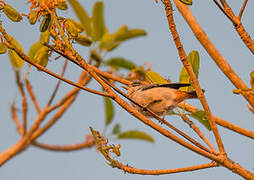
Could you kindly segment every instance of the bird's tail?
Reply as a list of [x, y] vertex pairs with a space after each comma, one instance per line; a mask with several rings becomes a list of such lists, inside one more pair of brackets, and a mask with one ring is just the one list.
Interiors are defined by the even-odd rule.
[[[189, 92], [183, 91], [177, 91], [176, 94], [176, 99], [175, 99], [177, 103], [179, 103], [187, 99], [198, 98], [196, 92], [197, 91], [187, 91]], [[201, 91], [205, 92], [204, 90]]]

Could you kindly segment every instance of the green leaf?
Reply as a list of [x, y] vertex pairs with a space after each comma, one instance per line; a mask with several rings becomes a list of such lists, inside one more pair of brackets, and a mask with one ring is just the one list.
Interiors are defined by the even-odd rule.
[[117, 69], [122, 68], [126, 69], [131, 70], [137, 67], [136, 66], [133, 62], [132, 62], [121, 57], [114, 57], [109, 59], [104, 63], [107, 65], [113, 67], [113, 68], [119, 70]]
[[117, 48], [120, 44], [120, 42], [113, 42], [110, 46], [106, 47], [105, 46], [105, 50], [109, 52]]
[[114, 36], [110, 34], [108, 30], [107, 29], [106, 27], [105, 30], [105, 31], [103, 36], [99, 43], [99, 46], [100, 50], [105, 50], [109, 52], [113, 50], [119, 46], [120, 44], [121, 43], [114, 40]]
[[108, 51], [108, 52], [113, 50], [119, 46], [123, 41], [129, 40], [137, 37], [146, 35], [146, 31], [142, 29], [133, 29], [129, 30], [127, 25], [122, 25], [117, 31], [112, 34], [109, 33], [106, 27], [105, 30], [103, 37], [100, 41], [99, 48], [104, 50]]
[[91, 46], [92, 42], [92, 40], [85, 36], [80, 34], [78, 34], [78, 36], [73, 39], [77, 40], [75, 41], [81, 45], [86, 46]]
[[71, 35], [73, 37], [77, 37], [78, 35], [78, 33], [80, 33], [84, 31], [84, 29], [83, 25], [76, 21], [72, 19], [68, 18], [64, 20], [64, 25], [69, 35]]
[[111, 45], [114, 41], [113, 37], [110, 33], [106, 27], [105, 30], [103, 31], [105, 31], [103, 36], [99, 43], [99, 48], [102, 49], [103, 49]]
[[93, 27], [92, 36], [95, 41], [96, 41], [100, 40], [103, 36], [105, 27], [104, 22], [104, 5], [102, 1], [99, 1], [94, 4], [92, 16], [92, 23]]
[[48, 54], [49, 50], [48, 47], [44, 46], [41, 47], [36, 51], [33, 59], [35, 63], [40, 65], [44, 67], [46, 67], [48, 63]]
[[149, 135], [141, 131], [137, 130], [128, 130], [130, 131], [126, 131], [119, 134], [118, 137], [120, 139], [136, 139], [152, 142], [154, 142], [154, 139]]
[[21, 14], [17, 11], [11, 6], [6, 4], [5, 6], [4, 4], [3, 11], [9, 19], [13, 21], [14, 22], [18, 22], [22, 20], [22, 18]]
[[114, 115], [114, 107], [112, 102], [110, 98], [106, 97], [104, 97], [105, 111], [106, 119], [106, 123], [105, 121], [106, 126], [110, 124], [112, 122]]
[[181, 0], [179, 1], [186, 5], [192, 5], [192, 0]]
[[250, 84], [252, 89], [254, 90], [254, 72], [253, 70], [250, 74]]
[[7, 52], [7, 46], [2, 42], [0, 42], [0, 54], [3, 54]]
[[149, 83], [160, 84], [167, 83], [169, 82], [165, 80], [161, 75], [156, 72], [152, 71], [147, 71], [145, 75], [146, 82], [147, 81], [151, 82]]
[[128, 26], [123, 26], [114, 34], [113, 34], [116, 41], [125, 41], [133, 38], [137, 38], [138, 37], [147, 35], [146, 31], [142, 29], [134, 29], [128, 30], [130, 29], [126, 28]]
[[40, 42], [41, 44], [48, 43], [49, 43], [50, 36], [50, 32], [51, 31], [47, 30], [46, 31], [41, 33], [40, 38]]
[[192, 66], [194, 72], [197, 78], [198, 78], [199, 72], [199, 68], [200, 60], [198, 51], [193, 51], [189, 53], [188, 58], [188, 59]]
[[[200, 62], [199, 57], [199, 53], [197, 51], [193, 51], [189, 53], [188, 57], [188, 61], [189, 61], [196, 76], [198, 79], [199, 71], [199, 66]], [[191, 80], [189, 75], [186, 69], [184, 68], [186, 67], [183, 67], [180, 74], [179, 78], [179, 82], [182, 83], [191, 83]], [[194, 90], [193, 86], [189, 86], [187, 87], [181, 87], [180, 90], [185, 91], [192, 91]]]
[[78, 0], [68, 0], [68, 1], [72, 7], [75, 13], [83, 26], [85, 31], [87, 35], [87, 36], [91, 36], [91, 31], [92, 33], [91, 26], [91, 20], [88, 15], [88, 14], [84, 8], [79, 2]]
[[187, 114], [197, 120], [202, 124], [210, 131], [211, 131], [211, 127], [209, 122], [206, 116], [206, 115], [205, 111], [201, 110], [194, 112], [190, 114]]
[[[8, 52], [11, 63], [14, 68], [21, 68], [23, 66], [24, 62], [22, 59], [14, 50], [8, 49]], [[11, 43], [17, 48], [18, 48], [19, 51], [24, 52], [23, 48], [22, 47], [18, 42], [18, 41], [11, 36], [9, 35], [10, 40], [11, 38]]]
[[29, 58], [34, 62], [34, 57], [36, 52], [43, 46], [40, 42], [40, 41], [36, 42], [30, 47], [28, 54]]
[[118, 124], [115, 124], [114, 128], [113, 126], [112, 134], [119, 134], [120, 132], [120, 124], [116, 123]]
[[118, 39], [116, 38], [120, 37], [127, 32], [128, 32], [128, 26], [126, 25], [122, 25], [116, 32], [112, 34], [114, 37], [114, 39]]

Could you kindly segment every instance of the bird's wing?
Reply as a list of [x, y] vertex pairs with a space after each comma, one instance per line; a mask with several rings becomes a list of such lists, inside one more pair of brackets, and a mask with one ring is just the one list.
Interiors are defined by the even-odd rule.
[[169, 88], [178, 89], [181, 87], [191, 86], [191, 84], [187, 83], [168, 83], [166, 84], [155, 84], [149, 85], [145, 87], [142, 88], [142, 90], [145, 90], [158, 87], [165, 87]]

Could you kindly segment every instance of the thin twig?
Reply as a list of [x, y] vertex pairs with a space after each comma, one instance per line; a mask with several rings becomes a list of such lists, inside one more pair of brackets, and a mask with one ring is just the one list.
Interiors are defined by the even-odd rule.
[[15, 106], [15, 100], [11, 105], [11, 116], [16, 126], [18, 132], [22, 135], [23, 133], [23, 129], [19, 121], [19, 119], [16, 112], [17, 110]]
[[254, 54], [254, 42], [251, 37], [246, 30], [241, 22], [241, 17], [247, 3], [247, 1], [245, 0], [245, 1], [237, 18], [236, 16], [231, 8], [227, 3], [228, 2], [224, 1], [223, 2], [224, 7], [222, 8], [216, 0], [214, 0], [215, 3], [223, 13], [227, 16], [234, 26], [238, 34], [248, 49]]
[[252, 108], [247, 104], [248, 109], [254, 114], [254, 109]]
[[[214, 45], [210, 40], [206, 34], [193, 15], [189, 8], [177, 0], [174, 0], [174, 2], [179, 11], [189, 25], [195, 36], [211, 57], [220, 69], [234, 85], [237, 89], [248, 89], [248, 87], [244, 82], [235, 72], [224, 57], [223, 57]], [[254, 96], [249, 93], [246, 93], [243, 95], [248, 102], [254, 107]]]
[[53, 72], [38, 64], [33, 63], [28, 56], [27, 56], [13, 47], [9, 46], [8, 48], [12, 49], [13, 50], [25, 61], [34, 66], [40, 70], [50, 75], [67, 83], [73, 86], [77, 87], [81, 89], [92, 93], [95, 94], [107, 97], [111, 97], [110, 95], [99, 91], [92, 90], [92, 89], [81, 86], [79, 84], [75, 83], [74, 82], [64, 78], [58, 75]]
[[[53, 100], [54, 99], [57, 92], [61, 83], [61, 80], [58, 80], [57, 84], [48, 102], [48, 106], [50, 106]], [[65, 61], [62, 69], [61, 76], [62, 78], [64, 76], [67, 66], [68, 62], [66, 59]]]
[[213, 0], [214, 2], [217, 6], [224, 14], [226, 17], [227, 15], [227, 17], [231, 22], [235, 22], [234, 21], [230, 15], [229, 17], [229, 14], [225, 11], [224, 7], [221, 6], [217, 0]]
[[208, 146], [215, 154], [218, 153], [216, 149], [208, 140], [205, 136], [193, 122], [183, 113], [181, 113], [178, 109], [178, 112], [185, 123], [186, 122], [190, 127], [190, 129], [191, 127], [193, 131], [196, 132], [196, 133]]
[[[44, 67], [31, 61], [31, 60], [27, 55], [20, 51], [17, 47], [13, 45], [10, 38], [7, 34], [4, 28], [0, 25], [0, 30], [5, 39], [8, 43], [5, 43], [9, 49], [11, 49], [15, 51], [23, 60], [37, 68], [42, 71], [50, 75], [56, 77], [54, 78], [60, 79], [65, 82], [71, 85], [79, 88], [86, 91], [99, 95], [107, 97], [110, 97], [110, 95], [105, 93], [93, 90], [89, 88], [83, 87], [78, 84], [75, 83], [56, 74], [50, 71]], [[83, 62], [82, 64], [86, 62], [82, 61]], [[103, 80], [99, 80], [100, 82]]]
[[[77, 95], [80, 90], [79, 88], [74, 88], [68, 93], [66, 95], [63, 99], [67, 99], [66, 100], [61, 106], [58, 107], [61, 107], [49, 121], [42, 127], [37, 130], [34, 134], [32, 138], [33, 141], [40, 136], [56, 123], [62, 116], [65, 112], [70, 106], [74, 101], [76, 99]], [[91, 78], [87, 73], [86, 71], [83, 71], [79, 79], [78, 83], [82, 85], [83, 86], [88, 83]], [[52, 110], [50, 106], [49, 108], [49, 112]], [[70, 94], [74, 94], [70, 96], [69, 96]], [[68, 97], [70, 98], [65, 98]]]
[[[218, 117], [213, 115], [214, 120], [215, 118], [216, 124], [217, 124], [223, 127], [240, 134], [250, 138], [253, 139], [254, 139], [254, 132], [241, 127], [227, 121]], [[199, 111], [201, 110], [196, 107], [186, 103], [181, 103], [179, 104], [178, 105], [178, 106], [189, 112], [190, 112], [194, 113], [193, 112]]]
[[223, 7], [225, 7], [226, 1], [224, 0], [220, 0], [221, 3]]
[[72, 62], [79, 66], [85, 70], [105, 89], [106, 93], [107, 92], [111, 95], [111, 99], [115, 94], [110, 88], [97, 74], [93, 69], [94, 68], [90, 68], [89, 65], [79, 54], [72, 46], [68, 39], [65, 35], [59, 23], [57, 18], [56, 13], [48, 9], [46, 10], [51, 14], [52, 20], [52, 21], [55, 25], [58, 31], [61, 38], [65, 44], [66, 48], [66, 50], [70, 51], [72, 56], [75, 58], [74, 61], [70, 61]]
[[68, 100], [73, 96], [75, 96], [77, 93], [77, 91], [71, 91], [65, 95], [62, 99], [49, 108], [49, 112], [50, 112], [60, 107], [61, 106]]
[[[139, 169], [132, 167], [127, 164], [128, 165], [124, 165], [120, 162], [111, 157], [111, 153], [116, 155], [119, 156], [120, 154], [119, 150], [120, 146], [116, 146], [111, 144], [108, 144], [108, 142], [100, 133], [100, 132], [95, 130], [91, 127], [89, 127], [93, 137], [96, 144], [97, 149], [105, 158], [108, 162], [107, 162], [110, 166], [114, 168], [117, 167], [117, 168], [125, 171], [126, 172], [134, 174], [151, 175], [160, 175], [174, 173], [181, 172], [198, 170], [200, 168], [207, 168], [207, 166], [205, 165], [194, 166], [183, 168], [176, 169], [160, 170], [153, 170]], [[217, 163], [213, 161], [214, 162], [209, 163], [208, 167], [215, 165], [219, 165]], [[109, 151], [111, 150], [109, 149], [119, 149], [117, 150]]]
[[7, 161], [11, 158], [16, 155], [23, 150], [24, 146], [28, 144], [26, 143], [29, 143], [34, 132], [37, 130], [43, 119], [45, 119], [46, 116], [48, 112], [46, 111], [48, 110], [46, 106], [38, 115], [36, 119], [31, 127], [23, 137], [12, 146], [8, 149], [0, 153], [0, 166], [1, 166]]
[[187, 167], [174, 169], [160, 169], [156, 170], [140, 169], [135, 168], [128, 165], [124, 165], [121, 163], [117, 161], [117, 162], [113, 164], [119, 169], [123, 170], [125, 172], [132, 174], [150, 175], [161, 175], [177, 173], [193, 171], [210, 168], [214, 167], [218, 167], [218, 164], [214, 162], [206, 164], [199, 165]]
[[247, 4], [248, 0], [245, 0], [242, 6], [238, 16], [238, 19], [241, 20], [243, 13]]
[[[101, 75], [106, 78], [111, 79], [115, 81], [117, 81], [123, 84], [127, 85], [131, 84], [131, 82], [123, 78], [120, 78], [109, 73], [103, 71], [96, 67], [92, 65], [88, 65], [90, 64], [87, 65], [91, 68], [97, 73]], [[72, 57], [71, 57], [57, 49], [53, 46], [46, 43], [43, 44], [55, 52], [64, 57], [67, 59], [68, 59], [81, 67], [78, 63], [76, 63], [75, 59]]]
[[217, 143], [220, 153], [225, 154], [224, 146], [219, 133], [215, 122], [213, 118], [209, 107], [203, 92], [201, 88], [194, 72], [193, 71], [192, 67], [187, 59], [187, 57], [182, 44], [174, 22], [173, 15], [172, 5], [170, 1], [171, 0], [164, 0], [164, 4], [170, 30], [177, 49], [181, 60], [191, 79], [195, 88], [199, 99], [206, 113], [207, 118], [210, 124]]
[[36, 147], [51, 151], [61, 151], [68, 152], [80, 150], [87, 148], [90, 148], [94, 146], [95, 145], [95, 141], [93, 139], [89, 138], [90, 139], [86, 139], [84, 142], [76, 144], [60, 145], [51, 145], [39, 142], [33, 142], [33, 145]]
[[22, 121], [22, 134], [20, 135], [24, 135], [26, 133], [27, 127], [27, 115], [28, 107], [26, 95], [23, 87], [23, 83], [20, 80], [20, 76], [19, 71], [15, 71], [16, 83], [20, 92], [22, 99], [22, 116], [23, 114]]
[[39, 104], [36, 97], [34, 93], [31, 85], [28, 79], [26, 78], [24, 79], [25, 83], [28, 93], [29, 94], [32, 101], [34, 105], [37, 112], [38, 114], [41, 110]]

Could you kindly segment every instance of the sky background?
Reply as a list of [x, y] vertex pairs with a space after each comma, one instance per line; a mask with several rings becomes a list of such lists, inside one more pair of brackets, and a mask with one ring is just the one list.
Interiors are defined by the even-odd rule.
[[[26, 151], [13, 158], [0, 168], [0, 180], [58, 179], [65, 180], [73, 179], [77, 180], [86, 179], [135, 179], [140, 180], [161, 179], [196, 179], [225, 179], [237, 180], [241, 177], [222, 167], [178, 174], [155, 176], [147, 176], [127, 174], [117, 169], [113, 169], [107, 165], [102, 155], [97, 152], [95, 148], [67, 153], [63, 152], [51, 152], [33, 147], [29, 147]], [[148, 36], [126, 42], [113, 52], [108, 54], [107, 58], [115, 56], [121, 56], [133, 61], [140, 66], [149, 61], [153, 70], [177, 83], [182, 66], [168, 28], [168, 24], [162, 4], [155, 4], [153, 0], [126, 1], [122, 0], [106, 0], [105, 5], [105, 22], [111, 33], [115, 31], [124, 23], [131, 28], [142, 28], [147, 30]], [[175, 22], [186, 52], [197, 50], [200, 55], [200, 68], [199, 79], [202, 88], [206, 90], [205, 94], [213, 114], [228, 121], [253, 131], [254, 127], [253, 115], [246, 107], [247, 101], [241, 97], [232, 93], [234, 87], [218, 68], [193, 35], [174, 5], [174, 14]], [[146, 142], [130, 140], [115, 141], [111, 143], [121, 144], [121, 156], [119, 160], [134, 167], [144, 169], [167, 169], [184, 167], [206, 163], [210, 161], [182, 147], [146, 126], [115, 104], [116, 111], [114, 121], [108, 130], [109, 133], [114, 123], [120, 123], [122, 130], [138, 129], [151, 134], [155, 140], [154, 144]], [[241, 41], [230, 21], [218, 9], [212, 1], [196, 1], [190, 8], [202, 27], [215, 45], [242, 79], [249, 85], [249, 74], [254, 68], [253, 56]], [[38, 140], [50, 144], [73, 144], [81, 142], [89, 131], [88, 127], [92, 125], [94, 129], [102, 131], [104, 126], [104, 106], [102, 97], [82, 91], [74, 104], [53, 128], [52, 128]], [[0, 80], [2, 84], [0, 90], [0, 151], [7, 149], [20, 139], [10, 115], [10, 104], [18, 93], [14, 79], [14, 75], [7, 55], [1, 55]], [[229, 157], [254, 173], [254, 162], [253, 155], [254, 145], [253, 140], [219, 127], [220, 133]], [[1, 15], [0, 19], [9, 34], [13, 35], [23, 46], [26, 52], [33, 43], [39, 39], [38, 24], [31, 26], [25, 17], [21, 23], [13, 23], [8, 20], [5, 15]], [[29, 78], [42, 108], [45, 105], [56, 83], [55, 79], [33, 68]], [[243, 16], [243, 24], [253, 39], [254, 27], [253, 21], [254, 13], [254, 2], [249, 0]], [[186, 124], [184, 124], [180, 118], [168, 116], [167, 120], [190, 135], [195, 136]], [[28, 7], [25, 0], [9, 0], [5, 1], [23, 13], [28, 13]], [[65, 77], [76, 81], [81, 70], [70, 63]], [[49, 63], [48, 68], [55, 72], [60, 73], [63, 59]], [[56, 100], [71, 89], [70, 85], [62, 83]], [[95, 0], [80, 2], [90, 14]], [[228, 1], [237, 14], [243, 1]], [[28, 117], [30, 126], [36, 116], [34, 109], [30, 104]], [[204, 131], [210, 141], [215, 145], [214, 139], [211, 132], [207, 132], [198, 122], [196, 124]], [[84, 57], [88, 57], [88, 49], [83, 47], [78, 49], [79, 53]], [[93, 81], [88, 86], [99, 90], [97, 82]], [[70, 7], [66, 15], [76, 19]], [[198, 100], [187, 101], [201, 108]], [[20, 99], [17, 97], [17, 105], [20, 105]]]

